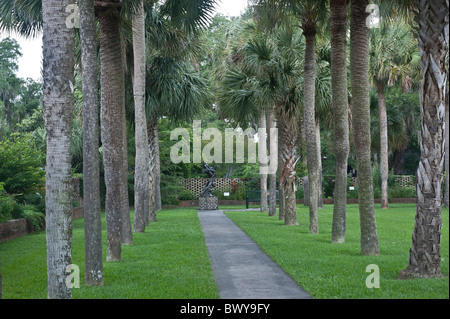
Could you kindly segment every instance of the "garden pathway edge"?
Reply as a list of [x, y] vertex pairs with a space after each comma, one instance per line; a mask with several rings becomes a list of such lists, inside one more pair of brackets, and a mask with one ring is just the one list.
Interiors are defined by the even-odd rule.
[[309, 295], [288, 275], [243, 231], [220, 210], [204, 211], [199, 210], [198, 213], [210, 259], [213, 273], [220, 298], [225, 299], [312, 299]]

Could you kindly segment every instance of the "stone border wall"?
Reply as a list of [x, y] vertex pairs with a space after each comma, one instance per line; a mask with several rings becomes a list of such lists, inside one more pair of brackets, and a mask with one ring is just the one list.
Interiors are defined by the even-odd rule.
[[16, 219], [14, 220], [10, 220], [6, 222], [2, 223], [0, 223], [0, 243], [9, 239], [10, 239], [22, 236], [29, 233], [30, 232], [30, 228], [26, 219]]
[[[26, 219], [22, 218], [22, 219], [9, 220], [8, 222], [0, 223], [0, 243], [4, 241], [25, 235], [31, 232], [31, 227]], [[83, 207], [73, 207], [73, 219], [78, 219], [84, 217], [84, 212]]]

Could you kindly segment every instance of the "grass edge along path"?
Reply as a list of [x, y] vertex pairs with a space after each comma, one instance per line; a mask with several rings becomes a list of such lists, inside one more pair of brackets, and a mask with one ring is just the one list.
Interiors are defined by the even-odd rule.
[[[301, 205], [297, 206], [299, 226], [284, 226], [283, 221], [278, 221], [278, 216], [272, 217], [258, 211], [241, 211], [225, 212], [225, 214], [245, 232], [279, 265], [301, 286], [315, 298], [324, 299], [449, 299], [449, 209], [442, 209], [443, 223], [441, 245], [441, 268], [444, 278], [403, 280], [397, 279], [399, 272], [407, 266], [415, 215], [415, 204], [391, 204], [388, 210], [382, 210], [377, 204], [376, 209], [377, 226], [380, 243], [380, 256], [360, 256], [360, 234], [358, 205], [347, 205], [347, 229], [346, 244], [330, 244], [333, 205], [325, 205], [319, 212], [319, 235], [309, 234], [309, 218], [308, 207]], [[380, 288], [367, 288], [366, 279], [373, 271], [366, 272], [366, 267], [372, 264], [378, 265], [380, 277]]]
[[[122, 262], [106, 262], [106, 223], [103, 213], [102, 218], [104, 280], [105, 285], [101, 287], [84, 287], [84, 232], [83, 219], [74, 220], [73, 241], [73, 264], [80, 266], [80, 288], [73, 288], [73, 299], [180, 299], [214, 299], [219, 298], [200, 224], [196, 208], [165, 209], [158, 212], [158, 222], [150, 223], [145, 233], [133, 233], [134, 244], [130, 246], [122, 246]], [[47, 287], [45, 231], [37, 233], [6, 241], [0, 244], [0, 258], [3, 281], [3, 299], [47, 299]]]

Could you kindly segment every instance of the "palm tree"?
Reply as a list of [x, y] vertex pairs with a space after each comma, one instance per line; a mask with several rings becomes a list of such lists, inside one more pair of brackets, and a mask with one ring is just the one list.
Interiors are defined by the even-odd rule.
[[258, 154], [260, 169], [260, 212], [268, 212], [267, 189], [267, 176], [266, 172], [267, 168], [267, 135], [266, 133], [267, 129], [266, 118], [266, 114], [265, 110], [261, 110], [259, 118], [258, 133]]
[[[150, 46], [149, 51], [152, 52], [148, 55], [149, 59], [162, 54], [167, 57], [174, 57], [178, 59], [195, 58], [195, 54], [199, 54], [198, 45], [196, 38], [198, 32], [207, 26], [217, 0], [171, 0], [166, 2], [157, 8], [152, 7], [153, 11], [148, 8], [147, 15], [147, 30]], [[150, 209], [151, 219], [156, 220], [156, 211], [161, 209], [160, 172], [160, 165], [157, 124], [158, 117], [165, 113], [157, 113], [156, 110], [161, 110], [161, 105], [147, 104], [151, 106], [152, 118], [147, 118], [148, 134], [149, 138], [150, 166], [154, 168], [149, 175], [151, 181], [150, 186], [152, 192], [150, 200], [151, 204], [154, 208]], [[177, 115], [190, 112], [198, 109], [197, 107], [190, 110], [185, 108], [181, 108]], [[166, 97], [171, 101], [170, 94]], [[187, 76], [184, 80], [189, 80]], [[185, 98], [185, 103], [189, 100]]]
[[[269, 199], [269, 216], [276, 216], [276, 172], [272, 172], [270, 169], [269, 186], [270, 184]], [[276, 137], [274, 134], [274, 130], [272, 130], [276, 128], [276, 122], [274, 114], [272, 109], [269, 109], [267, 113], [267, 127], [269, 147], [275, 143], [277, 143]], [[272, 152], [273, 148], [269, 151]]]
[[106, 194], [105, 205], [105, 212], [107, 228], [107, 261], [121, 261], [122, 227], [124, 215], [124, 194], [122, 190], [124, 172], [123, 147], [123, 127], [117, 123], [123, 123], [124, 95], [124, 77], [122, 52], [119, 28], [120, 21], [119, 6], [121, 5], [119, 1], [104, 2], [98, 10], [98, 15], [100, 27], [100, 52], [101, 74], [101, 130], [103, 149], [103, 157], [105, 173]]
[[[450, 153], [449, 146], [449, 140], [448, 135], [445, 140], [445, 167], [446, 171], [445, 188], [444, 203], [446, 208], [449, 208], [449, 176], [450, 156], [449, 151]], [[449, 127], [450, 122], [449, 121], [449, 87], [449, 81], [447, 80], [447, 91], [446, 95], [445, 116], [445, 122], [447, 126], [445, 127]], [[449, 77], [449, 72], [447, 69], [447, 78]]]
[[365, 23], [368, 16], [366, 9], [369, 2], [368, 0], [359, 1], [351, 0], [350, 49], [350, 63], [351, 79], [352, 101], [352, 123], [354, 134], [355, 151], [357, 158], [358, 184], [358, 196], [360, 216], [361, 238], [361, 253], [364, 255], [379, 255], [379, 248], [374, 205], [370, 145], [371, 147], [370, 124], [369, 81], [369, 30]]
[[83, 199], [85, 238], [85, 285], [103, 285], [102, 243], [101, 224], [100, 189], [100, 182], [98, 140], [99, 133], [98, 122], [99, 116], [98, 111], [99, 107], [98, 98], [98, 71], [97, 46], [96, 25], [93, 0], [80, 1], [80, 32], [82, 52], [83, 117]]
[[[273, 105], [278, 129], [278, 150], [281, 162], [279, 171], [280, 185], [282, 199], [280, 199], [284, 206], [282, 217], [287, 225], [298, 225], [296, 211], [295, 186], [296, 172], [295, 168], [298, 158], [297, 150], [299, 105], [300, 64], [300, 59], [304, 46], [298, 31], [285, 27], [279, 27], [270, 38], [255, 32], [247, 41], [243, 43], [233, 57], [234, 65], [230, 66], [222, 80], [222, 87], [218, 97], [219, 105], [222, 116], [233, 120], [238, 125], [244, 128], [250, 124], [257, 122], [262, 109], [261, 105]], [[248, 26], [250, 30], [255, 26]]]
[[401, 277], [437, 277], [442, 276], [440, 266], [441, 259], [440, 252], [441, 248], [440, 244], [442, 223], [441, 215], [442, 195], [441, 187], [443, 179], [445, 117], [445, 101], [446, 87], [448, 76], [445, 64], [448, 53], [449, 6], [448, 1], [443, 0], [437, 1], [421, 1], [416, 4], [416, 18], [418, 22], [418, 37], [420, 54], [421, 80], [420, 98], [421, 104], [421, 133], [420, 144], [421, 154], [417, 176], [417, 201], [415, 223], [412, 239], [412, 246], [410, 250], [408, 267], [400, 273]]
[[347, 56], [346, 52], [347, 22], [347, 0], [330, 0], [331, 50], [332, 93], [334, 124], [334, 150], [336, 158], [336, 167], [333, 214], [332, 233], [331, 243], [341, 243], [345, 242], [346, 227], [347, 179], [347, 165], [349, 150], [348, 102], [347, 81]]
[[44, 111], [46, 122], [47, 144], [46, 179], [46, 231], [47, 255], [48, 299], [66, 299], [72, 297], [72, 293], [65, 280], [67, 267], [72, 264], [72, 202], [70, 141], [72, 121], [73, 94], [72, 90], [74, 79], [74, 31], [66, 27], [65, 15], [62, 14], [65, 7], [72, 2], [68, 0], [60, 1], [44, 0], [42, 8], [43, 26], [43, 99]]
[[43, 25], [42, 12], [42, 0], [24, 0], [20, 1], [14, 0], [2, 1], [0, 4], [0, 31], [9, 31], [13, 30], [24, 37], [34, 37], [39, 35], [42, 30]]
[[316, 71], [315, 39], [317, 31], [317, 24], [320, 18], [323, 18], [325, 1], [304, 1], [299, 3], [299, 10], [301, 25], [306, 42], [305, 49], [303, 99], [303, 117], [306, 141], [307, 164], [308, 168], [309, 194], [310, 234], [318, 234], [318, 217], [319, 183], [320, 174], [319, 167], [320, 155], [318, 149], [318, 144], [316, 131], [315, 108], [315, 93]]
[[[280, 1], [278, 9], [282, 11], [286, 9], [291, 12], [300, 19], [301, 25], [306, 42], [305, 51], [304, 65], [303, 102], [303, 122], [306, 140], [306, 146], [310, 201], [309, 209], [310, 215], [310, 233], [314, 234], [318, 234], [318, 211], [319, 189], [320, 183], [319, 179], [321, 175], [319, 171], [320, 153], [319, 155], [316, 130], [315, 109], [316, 60], [315, 51], [315, 39], [317, 31], [317, 24], [325, 17], [326, 9], [326, 1], [314, 1], [310, 0], [298, 1], [285, 0], [287, 1]], [[273, 1], [268, 1], [272, 5], [277, 4]], [[267, 1], [258, 1], [263, 4]]]
[[134, 190], [135, 194], [134, 207], [135, 207], [133, 228], [135, 232], [144, 232], [146, 223], [148, 219], [149, 209], [149, 154], [147, 128], [147, 124], [145, 112], [145, 62], [146, 58], [145, 53], [145, 29], [144, 8], [143, 1], [141, 0], [138, 11], [133, 15], [133, 41], [134, 69], [133, 84], [135, 111], [135, 142], [136, 148], [135, 171], [135, 183]]
[[370, 35], [370, 69], [371, 77], [377, 89], [378, 97], [379, 122], [380, 132], [380, 160], [381, 182], [381, 208], [388, 209], [388, 128], [386, 108], [385, 87], [387, 85], [391, 86], [396, 80], [401, 80], [402, 86], [406, 89], [409, 87], [414, 76], [414, 72], [418, 70], [419, 58], [416, 46], [412, 40], [409, 26], [401, 21], [398, 21], [390, 23], [382, 22], [381, 27], [372, 29]]

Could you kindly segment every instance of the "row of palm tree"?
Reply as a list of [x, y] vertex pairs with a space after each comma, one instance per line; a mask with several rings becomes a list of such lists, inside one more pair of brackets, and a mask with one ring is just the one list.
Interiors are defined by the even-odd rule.
[[[347, 18], [347, 1], [330, 1], [330, 17], [332, 64], [335, 149], [338, 162], [336, 166], [336, 184], [332, 236], [332, 243], [345, 242], [346, 165], [348, 156], [349, 110], [351, 114], [351, 124], [357, 160], [359, 202], [361, 222], [361, 254], [366, 255], [379, 255], [379, 248], [374, 206], [371, 158], [371, 147], [370, 84], [377, 88], [380, 129], [380, 162], [382, 177], [382, 207], [387, 209], [388, 136], [384, 88], [399, 80], [405, 89], [415, 86], [419, 59], [408, 25], [401, 21], [392, 24], [386, 14], [380, 29], [371, 30], [367, 24], [369, 14], [368, 1], [350, 1], [350, 19]], [[384, 13], [387, 5], [397, 14], [396, 19], [407, 19], [411, 11], [422, 24], [418, 23], [419, 45], [422, 63], [421, 72], [435, 72], [427, 83], [422, 78], [422, 108], [427, 99], [433, 101], [438, 112], [427, 113], [422, 109], [422, 115], [428, 114], [427, 125], [423, 124], [421, 129], [422, 151], [418, 188], [419, 200], [425, 202], [417, 205], [418, 214], [411, 252], [409, 272], [425, 276], [424, 264], [430, 253], [421, 247], [418, 254], [417, 232], [422, 232], [425, 218], [432, 218], [434, 227], [427, 229], [435, 244], [439, 244], [440, 224], [440, 192], [442, 165], [444, 161], [442, 126], [444, 113], [446, 81], [445, 61], [448, 57], [448, 40], [445, 36], [448, 14], [444, 9], [447, 5], [440, 1], [414, 3], [408, 0], [397, 4], [385, 1], [379, 3]], [[305, 129], [310, 199], [310, 233], [318, 232], [316, 222], [318, 189], [316, 181], [317, 167], [317, 144], [314, 132], [315, 122], [314, 94], [315, 60], [314, 45], [318, 19], [321, 5], [326, 9], [326, 4], [319, 1], [255, 1], [257, 6], [264, 7], [274, 15], [260, 19], [272, 28], [288, 14], [294, 15], [300, 23], [292, 23], [299, 25], [306, 40], [302, 91], [303, 125]], [[267, 109], [267, 104], [277, 104], [272, 102], [267, 103], [267, 90], [262, 85], [269, 87], [276, 82], [276, 77], [267, 70], [271, 61], [268, 48], [264, 42], [256, 44], [249, 40], [246, 47], [267, 48], [260, 56], [258, 65], [250, 69], [266, 71], [264, 79], [259, 78], [262, 72], [250, 72], [242, 67], [238, 71], [233, 65], [223, 79], [222, 111], [226, 116], [233, 117], [239, 125], [247, 125], [251, 122], [256, 123], [256, 115]], [[350, 23], [350, 91], [351, 111], [348, 107], [346, 46], [347, 25], [348, 19]], [[244, 47], [233, 55], [231, 59], [236, 65], [246, 60]], [[423, 86], [431, 86], [437, 83], [436, 91], [426, 91]], [[280, 127], [280, 150], [283, 149], [283, 131]], [[289, 212], [284, 205], [285, 222], [289, 221]], [[436, 213], [425, 216], [424, 209], [431, 209]], [[430, 248], [436, 258], [431, 258], [437, 262], [437, 249]], [[288, 163], [297, 161], [285, 159], [284, 169]], [[284, 201], [289, 192], [285, 187]], [[433, 143], [439, 143], [439, 147], [432, 147]], [[280, 178], [284, 181], [284, 170]], [[437, 55], [430, 59], [429, 54]], [[295, 136], [290, 141], [297, 141]], [[407, 23], [413, 24], [410, 18]], [[424, 55], [428, 59], [425, 64]], [[425, 93], [433, 95], [425, 97]]]
[[[150, 159], [146, 146], [158, 144], [148, 138], [146, 113], [151, 113], [145, 100], [148, 92], [145, 88], [146, 72], [145, 36], [144, 1], [87, 1], [80, 2], [80, 23], [84, 110], [83, 116], [84, 144], [85, 201], [86, 235], [86, 284], [102, 285], [101, 242], [99, 192], [98, 147], [98, 115], [97, 20], [99, 29], [100, 91], [101, 95], [100, 112], [102, 147], [106, 189], [105, 212], [107, 223], [107, 261], [121, 261], [121, 244], [132, 244], [132, 230], [129, 212], [127, 182], [127, 161], [125, 107], [125, 77], [126, 41], [123, 37], [128, 25], [133, 25], [133, 71], [135, 127], [136, 134], [135, 207], [136, 213], [133, 228], [135, 232], [143, 232], [143, 226], [150, 219], [148, 182], [151, 176], [147, 173]], [[71, 154], [64, 147], [64, 140], [72, 125], [70, 96], [73, 83], [75, 32], [66, 25], [67, 15], [63, 13], [73, 1], [55, 3], [51, 1], [30, 0], [26, 1], [10, 1], [2, 7], [2, 28], [15, 29], [25, 35], [37, 33], [43, 25], [44, 68], [43, 77], [45, 89], [43, 103], [46, 110], [47, 126], [48, 163], [46, 183], [49, 193], [47, 238], [49, 242], [48, 248], [49, 298], [71, 298], [71, 293], [60, 278], [65, 275], [65, 265], [71, 264], [71, 220], [69, 210], [71, 203], [69, 184], [71, 172], [67, 165]], [[215, 1], [166, 1], [161, 7], [154, 1], [145, 1], [145, 8], [150, 10], [158, 7], [162, 16], [181, 31], [172, 32], [172, 43], [176, 43], [182, 33], [192, 33], [206, 23], [214, 5]], [[171, 105], [172, 110], [179, 106], [192, 113], [193, 100], [199, 95], [185, 94], [178, 105]], [[203, 87], [192, 74], [186, 73], [181, 94], [193, 87], [198, 89]], [[168, 96], [166, 91], [164, 95], [150, 101], [155, 103]], [[60, 224], [60, 216], [61, 208], [64, 213], [64, 222]], [[149, 118], [154, 123], [161, 113]], [[52, 91], [59, 94], [63, 99], [51, 95]], [[153, 30], [152, 35], [158, 34], [159, 30]], [[53, 33], [55, 27], [62, 31]], [[159, 110], [151, 104], [152, 111]], [[179, 118], [183, 112], [176, 110]], [[156, 47], [160, 43], [152, 42]], [[58, 46], [64, 50], [57, 51]]]

